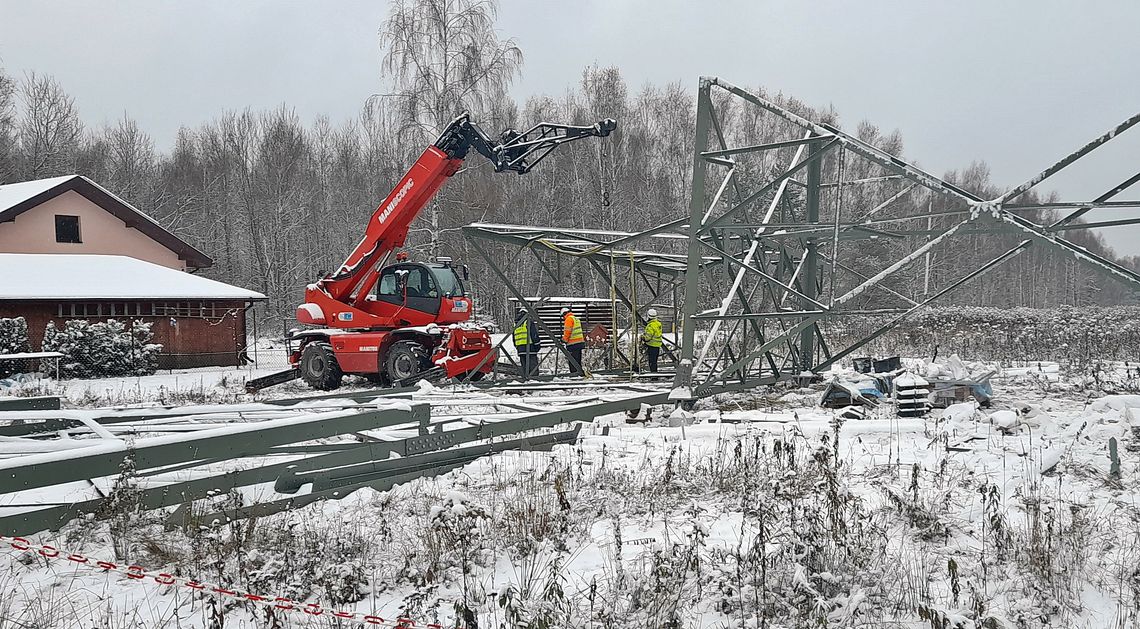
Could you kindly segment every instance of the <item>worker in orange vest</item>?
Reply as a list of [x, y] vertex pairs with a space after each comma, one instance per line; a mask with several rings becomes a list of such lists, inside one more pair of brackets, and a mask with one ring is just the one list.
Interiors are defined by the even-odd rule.
[[585, 339], [580, 321], [569, 308], [565, 307], [560, 310], [563, 318], [563, 340], [571, 357], [570, 366], [572, 374], [579, 376], [585, 376], [582, 356], [585, 343]]

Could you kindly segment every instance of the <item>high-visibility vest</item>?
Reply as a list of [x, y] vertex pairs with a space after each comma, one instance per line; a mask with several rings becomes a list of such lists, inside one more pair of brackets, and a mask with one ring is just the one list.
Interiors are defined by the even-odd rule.
[[652, 319], [647, 322], [643, 336], [645, 344], [650, 347], [659, 348], [662, 346], [662, 324], [656, 319]]
[[517, 346], [529, 345], [530, 341], [528, 331], [528, 322], [524, 319], [514, 330], [513, 335], [514, 345]]
[[563, 339], [566, 344], [570, 345], [580, 343], [584, 343], [584, 337], [580, 321], [573, 313], [567, 313], [564, 317], [563, 323], [564, 323]]

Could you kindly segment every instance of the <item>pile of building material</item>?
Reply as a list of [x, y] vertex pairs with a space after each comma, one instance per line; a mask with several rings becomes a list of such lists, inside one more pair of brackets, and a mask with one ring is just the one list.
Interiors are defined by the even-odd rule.
[[925, 379], [915, 374], [905, 373], [894, 379], [895, 395], [899, 417], [922, 417], [930, 410], [930, 383]]
[[931, 404], [937, 408], [945, 408], [952, 404], [966, 401], [972, 397], [983, 407], [988, 407], [993, 396], [993, 392], [990, 380], [999, 370], [983, 363], [965, 363], [956, 353], [945, 360], [926, 364], [922, 374], [931, 385]]
[[840, 416], [850, 419], [863, 419], [866, 415], [864, 408], [870, 408], [877, 407], [883, 395], [877, 388], [873, 381], [857, 382], [848, 382], [836, 377], [827, 384], [821, 397], [820, 405], [826, 408], [836, 409], [840, 411]]
[[820, 399], [820, 406], [840, 410], [844, 417], [861, 418], [866, 414], [865, 409], [877, 407], [888, 395], [895, 399], [900, 417], [921, 417], [932, 408], [945, 408], [950, 405], [972, 399], [984, 407], [988, 406], [994, 394], [989, 380], [999, 371], [994, 367], [983, 363], [967, 363], [954, 354], [942, 361], [934, 362], [908, 360], [905, 367], [898, 357], [879, 359], [868, 357], [853, 359], [853, 369], [834, 372]]

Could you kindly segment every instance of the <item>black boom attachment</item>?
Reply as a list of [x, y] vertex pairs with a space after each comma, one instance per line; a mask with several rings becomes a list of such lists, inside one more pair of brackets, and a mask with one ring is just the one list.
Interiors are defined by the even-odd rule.
[[607, 137], [618, 125], [613, 119], [604, 119], [592, 125], [580, 126], [545, 123], [539, 123], [522, 133], [509, 129], [504, 131], [499, 142], [495, 144], [464, 112], [451, 123], [433, 144], [453, 158], [465, 158], [468, 151], [472, 148], [493, 162], [496, 172], [510, 171], [525, 174], [541, 161], [552, 151], [562, 144], [587, 137]]

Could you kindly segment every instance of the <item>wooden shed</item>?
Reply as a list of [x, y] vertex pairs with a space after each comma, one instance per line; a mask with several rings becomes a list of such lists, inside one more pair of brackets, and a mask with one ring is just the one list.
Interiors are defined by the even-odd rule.
[[84, 176], [70, 175], [0, 186], [0, 317], [23, 317], [27, 321], [32, 350], [39, 348], [48, 321], [62, 327], [69, 319], [151, 321], [154, 341], [165, 346], [158, 367], [175, 368], [241, 364], [247, 344], [246, 316], [249, 305], [265, 299], [265, 295], [192, 274], [213, 264], [209, 257], [124, 200]]

